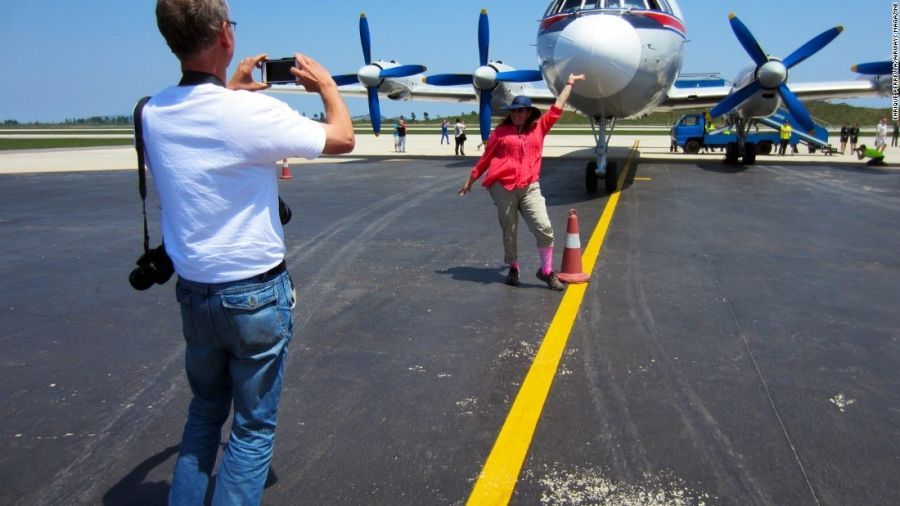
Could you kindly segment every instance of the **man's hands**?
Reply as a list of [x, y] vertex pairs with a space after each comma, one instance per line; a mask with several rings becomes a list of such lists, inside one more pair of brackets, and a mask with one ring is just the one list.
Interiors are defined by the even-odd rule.
[[[346, 106], [330, 73], [314, 59], [300, 53], [295, 53], [296, 67], [290, 68], [290, 72], [297, 80], [296, 84], [303, 85], [308, 92], [319, 94], [322, 98], [326, 116], [324, 124], [326, 138], [323, 154], [340, 154], [352, 151], [355, 145], [355, 136], [351, 119]], [[232, 90], [260, 91], [269, 88], [268, 84], [255, 81], [252, 74], [255, 68], [261, 68], [264, 61], [269, 57], [264, 53], [240, 61], [227, 87]]]
[[[299, 68], [295, 67], [290, 69], [291, 74], [297, 78], [297, 85], [303, 85], [308, 92], [321, 94], [322, 90], [336, 86], [330, 73], [317, 61], [300, 53], [295, 53], [295, 59]], [[254, 56], [245, 58], [239, 62], [233, 76], [228, 83], [228, 88], [234, 90], [240, 90], [257, 91], [267, 89], [271, 85], [253, 80], [253, 70], [262, 67], [263, 62], [268, 59], [268, 55], [264, 53]]]
[[324, 88], [335, 88], [336, 84], [330, 74], [320, 63], [308, 56], [298, 53], [294, 53], [298, 68], [291, 68], [290, 71], [294, 76], [298, 78], [299, 83], [303, 85], [306, 90], [313, 93], [321, 93]]
[[262, 62], [267, 59], [267, 54], [263, 53], [258, 55], [241, 60], [238, 65], [233, 76], [229, 81], [227, 87], [232, 90], [238, 90], [257, 91], [267, 89], [269, 85], [254, 80], [252, 73], [255, 68], [261, 68]]

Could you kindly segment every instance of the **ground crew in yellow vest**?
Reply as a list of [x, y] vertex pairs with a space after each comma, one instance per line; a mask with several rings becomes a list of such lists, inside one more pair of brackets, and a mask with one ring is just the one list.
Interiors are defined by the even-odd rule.
[[792, 129], [788, 121], [786, 119], [780, 129], [780, 143], [779, 156], [784, 156], [786, 148], [791, 138], [792, 133]]

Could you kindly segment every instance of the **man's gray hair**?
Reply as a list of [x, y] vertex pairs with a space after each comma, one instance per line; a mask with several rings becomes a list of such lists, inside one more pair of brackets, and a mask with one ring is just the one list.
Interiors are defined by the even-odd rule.
[[158, 0], [156, 10], [158, 28], [172, 51], [180, 60], [191, 59], [214, 43], [222, 27], [222, 23], [228, 20], [229, 9], [225, 0]]

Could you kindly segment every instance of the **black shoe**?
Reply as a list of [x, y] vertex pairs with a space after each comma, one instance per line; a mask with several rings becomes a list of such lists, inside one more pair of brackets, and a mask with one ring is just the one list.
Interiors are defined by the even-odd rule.
[[510, 268], [510, 269], [506, 277], [506, 284], [513, 286], [519, 286], [520, 284], [519, 274], [519, 270], [515, 268]]
[[540, 269], [536, 272], [536, 277], [547, 284], [549, 289], [556, 291], [560, 291], [564, 290], [565, 286], [558, 278], [554, 272], [552, 272], [548, 275], [543, 274], [542, 270]]

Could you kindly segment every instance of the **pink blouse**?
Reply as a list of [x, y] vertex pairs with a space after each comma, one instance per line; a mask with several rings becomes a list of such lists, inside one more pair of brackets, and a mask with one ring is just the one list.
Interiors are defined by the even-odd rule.
[[561, 116], [562, 110], [554, 105], [532, 125], [529, 131], [520, 134], [517, 127], [511, 124], [498, 126], [488, 140], [484, 152], [471, 173], [473, 178], [478, 179], [484, 172], [488, 172], [482, 184], [487, 188], [497, 181], [508, 190], [525, 187], [539, 180], [540, 174], [544, 138], [551, 128]]

